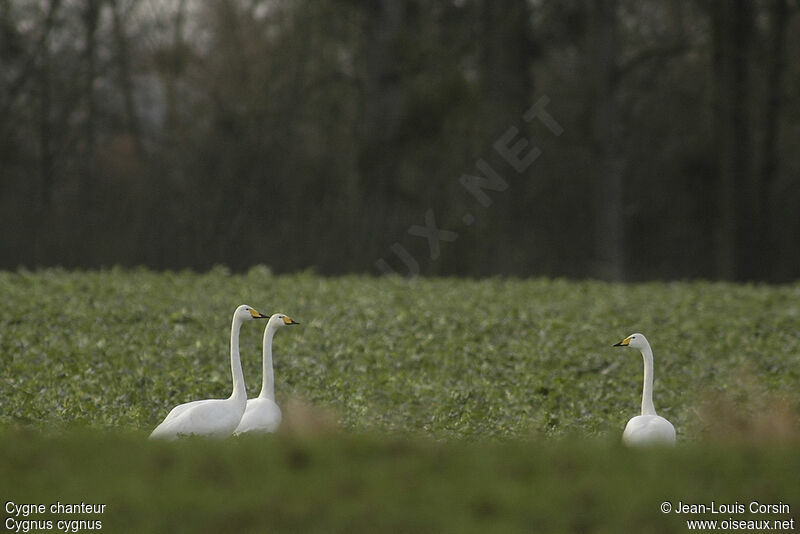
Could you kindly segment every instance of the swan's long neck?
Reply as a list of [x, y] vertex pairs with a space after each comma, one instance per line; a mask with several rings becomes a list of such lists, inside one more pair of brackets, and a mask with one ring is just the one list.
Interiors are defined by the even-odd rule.
[[231, 398], [240, 399], [246, 399], [247, 395], [246, 390], [241, 363], [239, 345], [239, 335], [242, 323], [238, 316], [234, 315], [231, 330], [231, 365], [233, 388]]
[[265, 330], [263, 338], [263, 363], [262, 388], [258, 398], [265, 398], [274, 401], [274, 379], [272, 353], [272, 345], [275, 329], [273, 324], [268, 324]]
[[644, 375], [642, 399], [641, 410], [642, 415], [656, 415], [653, 403], [653, 353], [648, 343], [641, 351], [644, 362]]

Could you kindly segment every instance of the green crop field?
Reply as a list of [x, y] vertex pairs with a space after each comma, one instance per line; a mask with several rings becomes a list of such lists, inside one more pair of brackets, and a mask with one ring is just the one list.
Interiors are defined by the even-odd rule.
[[[327, 278], [308, 273], [277, 276], [261, 266], [239, 276], [220, 268], [206, 273], [156, 273], [144, 270], [0, 272], [0, 487], [7, 530], [26, 531], [17, 520], [49, 519], [50, 515], [19, 516], [8, 503], [94, 502], [108, 504], [104, 514], [64, 516], [67, 520], [101, 520], [106, 532], [496, 532], [587, 531], [686, 532], [685, 519], [793, 519], [800, 508], [800, 286], [738, 285], [708, 282], [623, 284], [558, 280]], [[275, 335], [276, 395], [286, 417], [280, 435], [215, 442], [191, 439], [171, 444], [149, 442], [145, 438], [175, 404], [230, 395], [229, 337], [231, 313], [244, 302], [264, 313], [284, 312], [303, 324]], [[641, 399], [642, 361], [638, 351], [611, 346], [637, 330], [649, 336], [655, 356], [655, 407], [677, 427], [677, 448], [627, 451], [618, 444], [626, 420], [637, 413]], [[751, 503], [789, 503], [790, 514], [663, 515], [660, 503]], [[244, 324], [240, 345], [250, 396], [260, 388], [262, 322]]]

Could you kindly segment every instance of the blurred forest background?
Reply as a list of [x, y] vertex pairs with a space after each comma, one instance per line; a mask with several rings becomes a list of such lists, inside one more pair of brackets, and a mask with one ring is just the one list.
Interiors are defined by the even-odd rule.
[[[323, 273], [378, 272], [378, 259], [403, 274], [411, 257], [423, 274], [561, 276], [622, 280], [693, 278], [782, 281], [800, 278], [800, 1], [791, 0], [0, 0], [0, 268], [55, 265], [78, 267], [145, 265], [158, 269], [205, 268], [221, 263], [235, 270], [262, 263], [282, 272], [312, 267]], [[520, 174], [493, 149], [494, 142], [512, 126], [542, 154]], [[462, 184], [461, 175], [481, 175], [475, 164], [482, 158], [508, 183], [505, 190], [484, 189], [492, 204], [484, 207]], [[557, 136], [540, 121], [523, 121], [521, 115], [543, 96], [550, 98], [546, 110], [564, 130]], [[440, 256], [431, 260], [425, 213], [434, 214], [436, 228], [459, 233], [442, 235]]]

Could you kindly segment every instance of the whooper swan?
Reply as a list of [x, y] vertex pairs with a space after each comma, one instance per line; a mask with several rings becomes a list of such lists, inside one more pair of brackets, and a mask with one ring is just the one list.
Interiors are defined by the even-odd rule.
[[246, 409], [234, 434], [251, 433], [267, 433], [276, 431], [282, 419], [281, 410], [275, 401], [274, 392], [274, 381], [272, 355], [272, 342], [276, 330], [285, 326], [295, 325], [299, 324], [286, 315], [276, 314], [270, 318], [265, 329], [263, 339], [263, 364], [262, 387], [261, 391], [257, 398], [247, 400]]
[[657, 444], [666, 444], [673, 445], [677, 437], [673, 425], [666, 419], [656, 414], [653, 403], [653, 355], [652, 350], [645, 336], [640, 333], [634, 333], [613, 346], [627, 346], [639, 349], [644, 359], [644, 378], [641, 409], [641, 414], [630, 419], [625, 427], [622, 440], [625, 445], [634, 446]]
[[156, 427], [150, 435], [150, 439], [163, 439], [172, 440], [184, 435], [195, 435], [222, 438], [230, 436], [236, 428], [244, 413], [247, 396], [241, 364], [239, 346], [239, 334], [242, 323], [254, 319], [268, 318], [249, 306], [241, 305], [234, 311], [231, 329], [231, 365], [233, 388], [231, 396], [226, 399], [210, 399], [193, 401], [174, 407], [161, 424]]

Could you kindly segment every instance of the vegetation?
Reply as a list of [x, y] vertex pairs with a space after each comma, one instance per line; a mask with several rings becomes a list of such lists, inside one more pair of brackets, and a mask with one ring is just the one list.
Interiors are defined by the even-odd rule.
[[[557, 280], [481, 279], [324, 278], [311, 273], [276, 276], [263, 266], [237, 276], [220, 267], [203, 274], [116, 269], [91, 272], [55, 270], [0, 272], [0, 387], [0, 492], [7, 503], [107, 503], [103, 515], [35, 515], [26, 519], [100, 520], [107, 532], [546, 532], [597, 531], [686, 532], [685, 519], [725, 519], [729, 516], [662, 514], [661, 502], [790, 503], [792, 514], [743, 514], [735, 519], [792, 519], [800, 505], [797, 446], [800, 410], [797, 321], [800, 286], [749, 286], [707, 282], [627, 285]], [[229, 395], [228, 334], [232, 310], [243, 301], [266, 313], [287, 312], [303, 325], [280, 333], [275, 340], [276, 390], [286, 418], [280, 435], [213, 442], [191, 439], [172, 444], [147, 442], [146, 436], [172, 406], [192, 399]], [[656, 367], [655, 405], [678, 429], [679, 445], [673, 450], [634, 451], [618, 445], [624, 423], [639, 408], [642, 365], [638, 352], [610, 346], [635, 330], [646, 333], [653, 343]], [[260, 326], [244, 324], [241, 343], [246, 378], [253, 395], [260, 381]]]
[[[281, 333], [275, 339], [276, 392], [280, 402], [296, 396], [329, 411], [347, 431], [422, 433], [436, 438], [483, 439], [537, 436], [616, 436], [640, 404], [642, 363], [636, 351], [610, 346], [635, 330], [649, 335], [655, 354], [655, 407], [675, 424], [681, 441], [699, 440], [709, 424], [696, 409], [705, 404], [745, 415], [774, 401], [797, 414], [800, 373], [795, 362], [800, 346], [796, 331], [800, 286], [743, 286], [707, 282], [623, 285], [555, 280], [488, 279], [484, 280], [374, 278], [353, 276], [325, 278], [309, 273], [276, 276], [262, 266], [237, 276], [220, 268], [204, 273], [156, 273], [144, 270], [0, 272], [3, 403], [0, 422], [43, 430], [79, 424], [98, 429], [149, 430], [175, 405], [192, 399], [229, 396], [231, 384], [228, 358], [230, 317], [237, 304], [248, 303], [265, 313], [286, 312], [303, 325]], [[241, 345], [246, 379], [253, 395], [261, 382], [261, 328], [256, 324], [244, 324]]]

